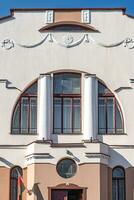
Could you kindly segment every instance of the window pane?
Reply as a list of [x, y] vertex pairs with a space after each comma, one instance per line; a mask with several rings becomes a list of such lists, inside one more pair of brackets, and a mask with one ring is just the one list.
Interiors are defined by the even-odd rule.
[[106, 133], [106, 109], [105, 98], [99, 98], [99, 132], [100, 134], [103, 133], [101, 134]]
[[57, 165], [57, 171], [60, 176], [64, 178], [69, 178], [75, 175], [77, 169], [77, 165], [76, 164], [73, 160], [69, 159], [64, 159], [60, 161]]
[[111, 93], [111, 91], [105, 86], [99, 82], [98, 85], [98, 93], [100, 94], [104, 94]]
[[124, 200], [125, 199], [124, 196], [124, 180], [119, 180], [119, 200]]
[[26, 94], [37, 94], [37, 82], [35, 83], [24, 92]]
[[10, 184], [11, 191], [10, 196], [11, 194], [10, 199], [13, 200], [17, 200], [17, 196], [18, 186], [18, 171], [22, 177], [22, 174], [23, 176], [22, 169], [19, 167], [15, 167], [11, 169]]
[[124, 170], [120, 167], [118, 167], [114, 169], [113, 172], [113, 177], [116, 178], [124, 178]]
[[74, 100], [73, 98], [73, 132], [79, 133], [80, 131], [80, 123], [81, 125], [80, 118], [80, 99], [79, 98], [75, 98]]
[[28, 116], [29, 118], [28, 113], [29, 106], [28, 102], [28, 98], [22, 98], [21, 101], [21, 133], [28, 133]]
[[54, 98], [54, 133], [61, 133], [61, 99], [59, 98]]
[[63, 79], [62, 74], [56, 74], [58, 75], [54, 75], [54, 93], [60, 94], [61, 92], [62, 94], [62, 81]]
[[11, 200], [17, 200], [17, 179], [11, 179], [11, 184], [10, 182], [11, 186]]
[[80, 94], [80, 74], [72, 74], [69, 73], [65, 74], [60, 74], [54, 75], [54, 93], [61, 94]]
[[118, 200], [118, 187], [117, 180], [112, 180], [112, 200]]
[[115, 133], [115, 129], [114, 118], [114, 99], [112, 98], [107, 98], [107, 132], [110, 133]]
[[20, 111], [20, 107], [19, 102], [16, 107], [14, 112], [13, 119], [12, 132], [15, 133], [19, 133], [19, 119], [20, 121], [19, 117]]
[[116, 132], [119, 133], [123, 133], [122, 120], [122, 116], [118, 103], [116, 103]]
[[29, 129], [30, 133], [36, 133], [37, 131], [37, 99], [35, 98], [30, 98], [30, 131]]
[[63, 133], [71, 133], [72, 131], [72, 99], [70, 98], [64, 98], [63, 101]]
[[80, 75], [78, 74], [64, 74], [63, 79], [63, 93], [66, 94], [79, 94], [80, 92]]
[[73, 80], [73, 89], [72, 87], [73, 94], [80, 94], [80, 86], [81, 88], [80, 84], [81, 86], [80, 80], [81, 82], [80, 77], [79, 75], [78, 77], [74, 77]]

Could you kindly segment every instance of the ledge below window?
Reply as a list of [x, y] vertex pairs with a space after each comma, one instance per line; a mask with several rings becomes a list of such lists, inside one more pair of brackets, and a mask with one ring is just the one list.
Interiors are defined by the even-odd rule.
[[38, 133], [10, 133], [10, 135], [28, 135], [29, 136], [38, 135]]
[[101, 134], [103, 133], [98, 133], [98, 136], [105, 136], [109, 135], [107, 136], [113, 135], [111, 136], [115, 135], [113, 136], [117, 136], [122, 135], [120, 136], [124, 135], [127, 135], [127, 133], [105, 133]]
[[83, 135], [83, 133], [51, 133], [54, 135]]

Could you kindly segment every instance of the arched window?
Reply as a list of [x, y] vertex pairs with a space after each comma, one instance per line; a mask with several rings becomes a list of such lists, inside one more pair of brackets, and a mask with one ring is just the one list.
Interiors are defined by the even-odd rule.
[[71, 73], [61, 73], [59, 74], [55, 74], [54, 77], [54, 101], [53, 99], [54, 107], [54, 133], [61, 133], [65, 134], [72, 133], [80, 133], [81, 131], [81, 123], [80, 119], [81, 113], [81, 74]]
[[106, 86], [99, 82], [98, 87], [98, 106], [99, 128], [98, 126], [99, 130], [98, 129], [99, 134], [119, 134], [123, 133], [123, 118], [121, 110], [117, 100], [116, 99], [114, 95]]
[[36, 82], [22, 93], [15, 107], [12, 118], [12, 129], [11, 133], [14, 134], [32, 134], [37, 133], [37, 82]]
[[112, 172], [112, 200], [125, 200], [125, 172], [123, 168], [121, 167], [115, 167]]
[[17, 196], [18, 198], [18, 177], [20, 173], [21, 177], [23, 175], [21, 167], [17, 166], [16, 166], [12, 168], [10, 174], [10, 200], [18, 200]]

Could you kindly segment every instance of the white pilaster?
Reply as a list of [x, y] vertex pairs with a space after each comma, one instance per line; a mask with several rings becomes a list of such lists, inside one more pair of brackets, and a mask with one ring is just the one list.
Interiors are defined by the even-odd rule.
[[52, 118], [51, 115], [52, 101], [51, 84], [51, 77], [49, 74], [40, 75], [40, 76], [38, 80], [38, 119], [37, 128], [39, 136], [38, 140], [39, 139], [50, 140], [51, 130], [51, 122]]
[[98, 82], [96, 77], [95, 76], [86, 74], [84, 78], [84, 112], [84, 119], [83, 128], [84, 136], [84, 140], [93, 140], [97, 138], [98, 122]]

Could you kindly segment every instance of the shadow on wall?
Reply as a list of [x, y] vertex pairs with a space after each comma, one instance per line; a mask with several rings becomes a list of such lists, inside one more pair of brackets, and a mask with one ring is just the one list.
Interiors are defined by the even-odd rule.
[[32, 189], [32, 191], [36, 197], [37, 200], [44, 200], [44, 199], [40, 190], [39, 185], [41, 183], [35, 183]]
[[1, 163], [2, 162], [10, 168], [14, 167], [14, 165], [12, 163], [5, 159], [1, 157], [0, 158]]
[[52, 139], [54, 143], [58, 143], [58, 135], [56, 134], [52, 134]]
[[127, 158], [128, 152], [126, 155], [123, 150], [123, 153], [122, 151], [121, 153], [122, 149], [116, 148], [117, 149], [109, 148], [110, 158], [109, 163], [111, 167], [120, 166], [125, 167], [123, 168], [127, 168], [132, 167], [132, 165], [128, 159]]

